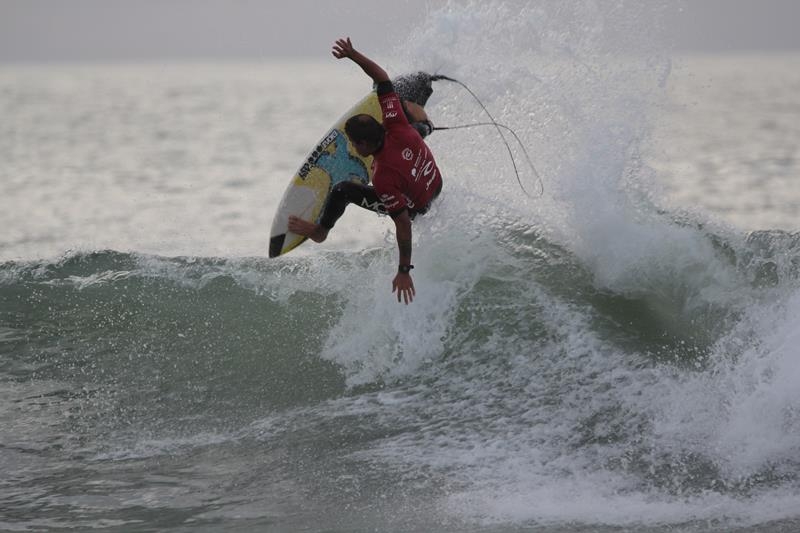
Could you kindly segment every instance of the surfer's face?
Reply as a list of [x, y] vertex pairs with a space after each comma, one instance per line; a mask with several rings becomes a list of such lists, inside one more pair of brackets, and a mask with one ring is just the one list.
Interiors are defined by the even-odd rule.
[[377, 150], [374, 144], [368, 141], [359, 141], [353, 143], [355, 148], [359, 155], [365, 157], [373, 154]]

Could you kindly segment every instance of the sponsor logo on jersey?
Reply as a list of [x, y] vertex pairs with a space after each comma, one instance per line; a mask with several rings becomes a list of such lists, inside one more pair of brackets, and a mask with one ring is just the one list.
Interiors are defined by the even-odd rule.
[[388, 112], [385, 114], [385, 118], [389, 119], [397, 117], [397, 112], [393, 112]]
[[380, 200], [383, 205], [385, 209], [390, 210], [395, 207], [399, 205], [400, 201], [393, 195], [389, 194], [380, 194]]
[[429, 178], [426, 185], [426, 189], [430, 187], [431, 184], [437, 175], [435, 163], [432, 159], [427, 159], [428, 153], [423, 154], [419, 153], [413, 167], [411, 168], [410, 173], [416, 183], [421, 177]]
[[406, 160], [410, 161], [413, 157], [413, 151], [409, 148], [405, 148], [402, 152], [402, 156], [404, 160]]

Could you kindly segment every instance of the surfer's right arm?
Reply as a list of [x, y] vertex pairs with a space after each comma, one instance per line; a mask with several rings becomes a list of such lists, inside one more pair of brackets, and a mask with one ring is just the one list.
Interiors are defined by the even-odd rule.
[[385, 70], [376, 63], [353, 48], [350, 37], [338, 39], [333, 46], [332, 53], [337, 59], [348, 58], [360, 66], [365, 73], [377, 84], [386, 81], [391, 80]]

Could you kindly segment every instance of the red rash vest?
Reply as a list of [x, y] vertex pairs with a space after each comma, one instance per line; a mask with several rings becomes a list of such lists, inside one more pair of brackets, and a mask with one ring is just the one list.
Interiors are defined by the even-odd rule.
[[405, 209], [412, 211], [424, 211], [441, 188], [442, 179], [432, 153], [419, 134], [409, 123], [403, 110], [401, 102], [391, 85], [379, 87], [378, 94], [383, 117], [383, 123], [386, 133], [383, 147], [374, 155], [372, 183], [379, 198], [390, 216], [397, 216]]

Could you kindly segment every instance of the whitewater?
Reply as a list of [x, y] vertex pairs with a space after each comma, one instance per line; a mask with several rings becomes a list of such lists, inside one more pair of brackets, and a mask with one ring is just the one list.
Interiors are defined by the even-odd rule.
[[[402, 43], [361, 43], [393, 74], [422, 70], [465, 81], [500, 122], [516, 130], [537, 168], [533, 173], [512, 137], [507, 137], [529, 197], [520, 190], [507, 149], [493, 127], [435, 132], [428, 140], [446, 179], [443, 194], [430, 213], [414, 221], [415, 302], [400, 306], [390, 291], [397, 255], [391, 220], [350, 208], [324, 245], [307, 244], [280, 259], [266, 259], [270, 222], [287, 183], [320, 135], [371, 86], [356, 67], [328, 59], [238, 64], [17, 65], [0, 67], [0, 469], [0, 530], [194, 531], [691, 532], [788, 532], [800, 529], [800, 290], [797, 175], [800, 170], [800, 56], [683, 57], [673, 54], [659, 24], [664, 8], [632, 2], [511, 5], [489, 2], [433, 9]], [[463, 87], [438, 81], [427, 107], [437, 127], [486, 122], [485, 114]]]

